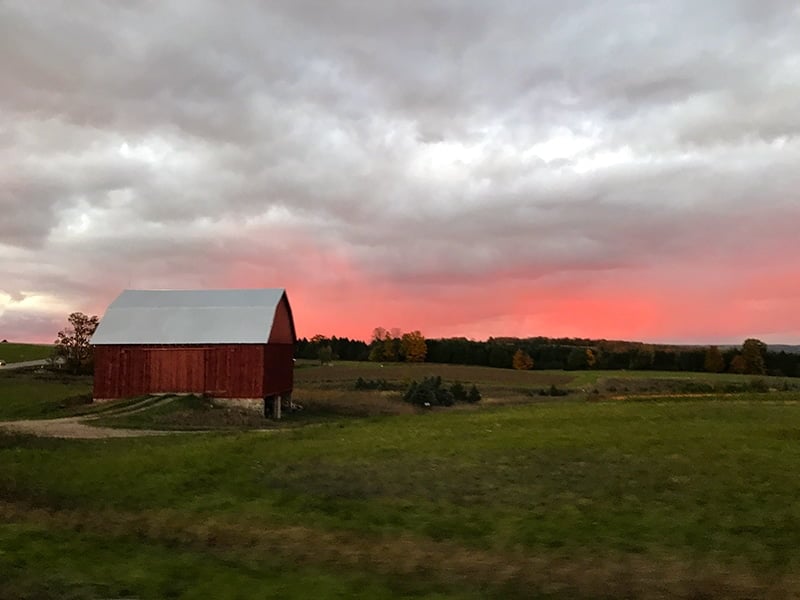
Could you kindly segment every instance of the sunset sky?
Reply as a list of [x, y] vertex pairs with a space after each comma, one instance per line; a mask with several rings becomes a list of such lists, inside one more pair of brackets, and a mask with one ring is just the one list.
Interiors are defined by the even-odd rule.
[[39, 2], [0, 2], [0, 339], [51, 342], [71, 311], [101, 314], [123, 288], [286, 287], [301, 337], [322, 334], [366, 338], [376, 326], [419, 329], [427, 336], [574, 336], [688, 343], [739, 343], [749, 336], [775, 343], [800, 343], [800, 5], [796, 0], [654, 1], [467, 1]]

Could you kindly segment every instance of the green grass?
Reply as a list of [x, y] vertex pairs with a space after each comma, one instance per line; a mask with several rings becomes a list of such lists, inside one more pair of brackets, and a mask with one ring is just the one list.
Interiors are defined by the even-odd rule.
[[[136, 535], [110, 537], [106, 535], [48, 528], [30, 523], [0, 523], [0, 594], [4, 598], [78, 599], [83, 598], [315, 598], [361, 598], [434, 597], [424, 591], [419, 593], [390, 578], [337, 570], [323, 567], [297, 566], [277, 556], [239, 553], [201, 548], [177, 548], [173, 545], [145, 540]], [[456, 587], [449, 595], [463, 598], [478, 597]]]
[[0, 343], [0, 358], [8, 363], [21, 362], [48, 359], [52, 354], [54, 347], [50, 345], [15, 343], [5, 342], [7, 343]]
[[[0, 497], [7, 501], [0, 519], [24, 527], [45, 527], [81, 538], [64, 544], [106, 545], [110, 555], [118, 542], [132, 537], [148, 547], [167, 547], [178, 556], [186, 552], [208, 571], [207, 594], [228, 594], [221, 580], [248, 581], [244, 566], [257, 555], [340, 583], [357, 575], [389, 594], [433, 592], [456, 596], [474, 588], [482, 597], [652, 597], [659, 594], [681, 597], [764, 597], [777, 592], [800, 593], [800, 585], [792, 576], [800, 567], [800, 509], [796, 474], [800, 463], [800, 393], [730, 395], [720, 400], [653, 400], [646, 402], [550, 403], [336, 421], [285, 431], [71, 442], [10, 436], [0, 437]], [[109, 575], [91, 579], [113, 593], [138, 573], [148, 573], [148, 552], [133, 549]], [[23, 535], [15, 538], [21, 550], [46, 561], [47, 552], [34, 553]], [[34, 558], [19, 575], [33, 579]], [[303, 591], [288, 587], [287, 595], [298, 597]]]
[[[484, 597], [507, 598], [679, 597], [792, 597], [800, 594], [800, 513], [796, 475], [800, 462], [800, 391], [712, 394], [699, 400], [683, 391], [749, 386], [752, 376], [640, 372], [524, 372], [459, 366], [346, 364], [298, 369], [294, 398], [308, 408], [268, 432], [234, 431], [271, 424], [257, 416], [219, 408], [200, 397], [179, 397], [132, 414], [112, 414], [143, 399], [87, 407], [73, 400], [90, 392], [90, 380], [8, 372], [0, 375], [0, 419], [63, 416], [84, 412], [102, 413], [98, 424], [148, 428], [189, 429], [216, 427], [221, 431], [167, 437], [71, 441], [0, 434], [0, 597]], [[398, 392], [352, 391], [357, 376], [404, 382], [431, 374], [478, 384], [488, 400], [481, 405], [421, 412], [397, 400]], [[574, 392], [569, 401], [538, 398], [535, 391], [551, 385], [579, 390], [592, 385], [604, 390], [598, 396]], [[768, 386], [783, 389], [784, 379], [764, 379]]]
[[[755, 378], [762, 379], [770, 385], [775, 386], [781, 386], [786, 382], [800, 384], [800, 380], [794, 378], [763, 376], [745, 375], [729, 373], [714, 373], [679, 371], [602, 370], [584, 370], [580, 371], [567, 371], [571, 377], [570, 385], [574, 387], [594, 386], [606, 379], [610, 378], [622, 380], [644, 380], [648, 379], [658, 381], [691, 381], [708, 383], [712, 385], [729, 384], [745, 384]], [[542, 371], [542, 373], [563, 373], [563, 371]]]
[[67, 416], [74, 413], [73, 408], [91, 400], [91, 377], [79, 377], [12, 371], [0, 372], [0, 420], [5, 420]]

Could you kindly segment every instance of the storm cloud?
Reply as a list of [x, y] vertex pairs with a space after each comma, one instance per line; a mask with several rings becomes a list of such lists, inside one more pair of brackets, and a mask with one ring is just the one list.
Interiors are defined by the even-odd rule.
[[0, 19], [0, 338], [50, 340], [70, 311], [100, 312], [124, 287], [288, 287], [301, 336], [319, 333], [365, 337], [376, 325], [421, 329], [428, 335], [571, 335], [693, 342], [729, 342], [755, 335], [769, 341], [800, 342], [800, 35], [800, 10], [795, 1], [663, 2], [391, 2], [186, 2], [1, 3]]

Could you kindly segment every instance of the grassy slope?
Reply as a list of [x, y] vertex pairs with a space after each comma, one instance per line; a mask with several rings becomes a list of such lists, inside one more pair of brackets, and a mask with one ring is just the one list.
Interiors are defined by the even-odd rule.
[[[4, 520], [35, 527], [50, 519], [50, 527], [65, 531], [61, 545], [79, 551], [81, 541], [70, 538], [75, 527], [109, 535], [105, 543], [112, 552], [119, 540], [135, 534], [142, 544], [169, 545], [179, 552], [195, 552], [191, 561], [208, 561], [209, 579], [247, 582], [246, 559], [234, 549], [263, 544], [275, 561], [320, 573], [343, 585], [357, 573], [400, 594], [399, 581], [415, 590], [460, 594], [465, 580], [488, 597], [533, 597], [533, 589], [556, 589], [555, 598], [683, 589], [687, 595], [732, 584], [759, 598], [767, 581], [798, 593], [800, 585], [788, 575], [800, 568], [800, 527], [796, 475], [800, 460], [800, 394], [731, 397], [726, 401], [559, 403], [337, 422], [285, 432], [77, 442], [0, 437], [0, 497], [11, 503]], [[124, 580], [136, 594], [147, 595], [135, 574], [148, 573], [148, 552], [134, 551], [114, 576], [98, 576], [94, 581]], [[30, 562], [16, 573], [18, 585], [35, 578]], [[58, 587], [84, 576], [65, 568]], [[214, 552], [222, 552], [225, 564], [213, 564]], [[302, 597], [300, 590], [286, 589], [286, 596]], [[736, 589], [726, 589], [723, 595], [736, 597]]]
[[51, 356], [54, 347], [49, 345], [14, 343], [0, 343], [0, 359], [4, 360], [9, 363], [29, 361], [46, 359]]

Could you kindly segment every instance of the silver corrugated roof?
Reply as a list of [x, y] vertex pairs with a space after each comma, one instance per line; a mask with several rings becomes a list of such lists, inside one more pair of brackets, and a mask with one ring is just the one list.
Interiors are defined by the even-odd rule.
[[284, 294], [284, 289], [237, 289], [233, 290], [125, 290], [108, 308], [90, 342], [95, 345], [128, 344], [181, 344], [266, 343], [269, 339], [277, 306]]

